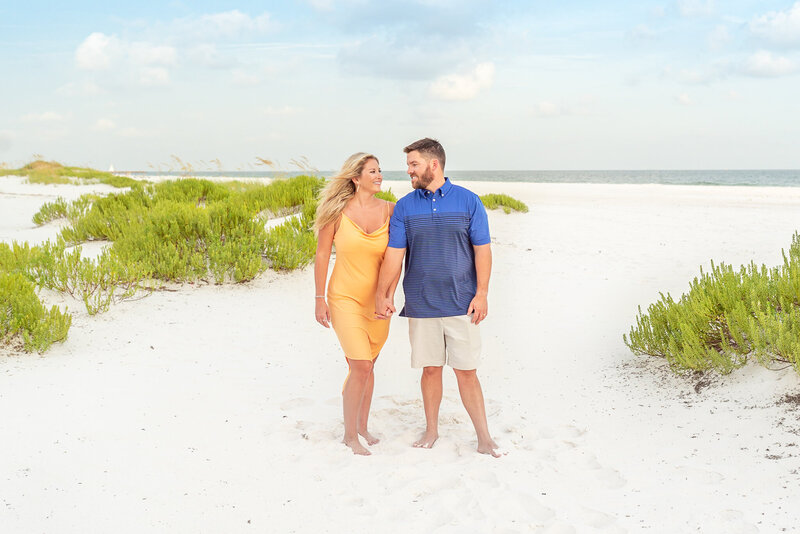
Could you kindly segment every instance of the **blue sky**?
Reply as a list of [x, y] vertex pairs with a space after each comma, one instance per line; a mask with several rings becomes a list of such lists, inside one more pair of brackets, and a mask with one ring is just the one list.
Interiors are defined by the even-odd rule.
[[448, 151], [448, 169], [631, 169], [800, 168], [800, 2], [685, 0], [631, 2], [427, 0], [300, 0], [293, 2], [3, 2], [0, 7], [0, 161], [16, 167], [37, 154], [66, 163], [123, 169], [176, 166], [173, 155], [199, 169], [213, 169], [217, 158], [227, 170], [256, 168], [256, 157], [270, 159], [286, 170], [303, 158], [320, 170], [335, 169], [352, 152], [369, 151], [379, 156], [384, 169], [404, 169], [403, 145], [424, 136], [438, 137]]

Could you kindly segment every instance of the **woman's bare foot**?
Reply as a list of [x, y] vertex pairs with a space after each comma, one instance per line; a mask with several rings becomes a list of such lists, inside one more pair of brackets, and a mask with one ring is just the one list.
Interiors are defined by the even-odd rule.
[[371, 455], [371, 452], [362, 445], [358, 439], [358, 437], [351, 439], [343, 439], [343, 443], [349, 447], [350, 447], [354, 454], [361, 455]]
[[367, 430], [363, 430], [358, 432], [366, 441], [369, 446], [374, 445], [378, 443], [379, 443], [380, 439], [370, 434]]
[[494, 440], [490, 439], [487, 442], [483, 443], [479, 441], [477, 451], [482, 454], [488, 454], [496, 458], [500, 457], [500, 454], [496, 452], [498, 446]]
[[431, 448], [434, 444], [438, 438], [438, 432], [425, 430], [426, 431], [420, 439], [413, 443], [413, 447], [420, 448]]

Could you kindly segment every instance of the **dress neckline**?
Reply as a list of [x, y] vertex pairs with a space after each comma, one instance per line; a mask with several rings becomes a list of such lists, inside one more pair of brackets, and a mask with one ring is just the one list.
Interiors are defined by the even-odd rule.
[[342, 216], [345, 217], [348, 221], [360, 231], [366, 235], [373, 235], [380, 231], [385, 226], [390, 222], [391, 216], [387, 217], [383, 224], [375, 230], [371, 232], [367, 232], [359, 226], [359, 225], [343, 212], [342, 211]]

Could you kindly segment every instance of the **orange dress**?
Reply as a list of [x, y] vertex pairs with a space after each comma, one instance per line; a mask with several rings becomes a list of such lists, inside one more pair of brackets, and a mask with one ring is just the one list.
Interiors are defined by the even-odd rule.
[[327, 297], [331, 316], [331, 323], [347, 358], [357, 360], [374, 360], [378, 355], [388, 336], [390, 320], [375, 319], [375, 296], [379, 273], [388, 241], [389, 217], [380, 228], [370, 233], [364, 231], [346, 215], [342, 214], [340, 225], [334, 236], [333, 242], [336, 250], [336, 259], [328, 287]]

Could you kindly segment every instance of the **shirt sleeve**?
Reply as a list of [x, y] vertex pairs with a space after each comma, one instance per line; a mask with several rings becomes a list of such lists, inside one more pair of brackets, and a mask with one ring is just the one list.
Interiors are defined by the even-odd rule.
[[404, 221], [404, 212], [402, 199], [396, 203], [395, 208], [390, 220], [389, 231], [389, 239], [388, 246], [394, 248], [402, 249], [407, 248], [407, 239]]
[[471, 242], [473, 246], [477, 246], [489, 244], [491, 240], [489, 231], [488, 218], [486, 211], [479, 197], [474, 194], [472, 207], [470, 211], [470, 216], [469, 233]]

